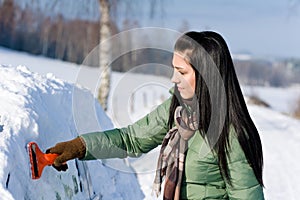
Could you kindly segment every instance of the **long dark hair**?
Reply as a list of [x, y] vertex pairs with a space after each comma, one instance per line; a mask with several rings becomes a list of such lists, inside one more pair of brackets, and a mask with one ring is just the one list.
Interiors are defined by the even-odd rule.
[[[229, 148], [229, 135], [231, 126], [235, 129], [238, 140], [249, 164], [252, 168], [259, 184], [263, 186], [262, 172], [263, 170], [263, 157], [261, 141], [257, 130], [248, 112], [235, 71], [229, 50], [225, 41], [220, 34], [210, 31], [202, 32], [189, 32], [184, 34], [176, 41], [175, 48], [175, 52], [183, 53], [195, 71], [196, 84], [195, 95], [199, 104], [199, 130], [202, 135], [207, 137], [208, 142], [211, 147], [217, 154], [219, 162], [219, 167], [225, 180], [231, 183], [227, 165], [227, 159], [226, 154]], [[181, 104], [181, 100], [176, 84], [170, 108], [168, 125], [170, 129], [174, 124], [174, 113], [177, 106]], [[219, 77], [209, 69], [217, 69]], [[213, 104], [223, 109], [213, 109]], [[213, 126], [211, 126], [210, 122], [213, 122]]]

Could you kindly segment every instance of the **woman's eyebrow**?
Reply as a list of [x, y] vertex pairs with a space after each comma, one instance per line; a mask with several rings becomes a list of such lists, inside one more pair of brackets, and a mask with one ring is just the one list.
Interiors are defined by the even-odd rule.
[[174, 68], [178, 70], [183, 69], [185, 68], [182, 66], [175, 66], [173, 65]]

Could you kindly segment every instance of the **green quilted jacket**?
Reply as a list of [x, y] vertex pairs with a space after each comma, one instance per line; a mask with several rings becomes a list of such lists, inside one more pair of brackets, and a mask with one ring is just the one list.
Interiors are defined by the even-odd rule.
[[[264, 199], [263, 189], [259, 184], [252, 169], [248, 163], [237, 139], [234, 129], [230, 130], [230, 144], [231, 148], [228, 153], [228, 165], [230, 177], [232, 182], [232, 186], [228, 185], [222, 177], [218, 165], [218, 160], [216, 154], [212, 153], [201, 135], [197, 131], [189, 141], [189, 147], [187, 151], [185, 166], [185, 170], [181, 190], [181, 199], [234, 199], [257, 200]], [[170, 98], [160, 105], [153, 111], [135, 123], [124, 128], [85, 134], [80, 136], [86, 144], [86, 154], [83, 160], [101, 159], [108, 158], [123, 158], [129, 156], [138, 156], [151, 150], [161, 144], [164, 137], [168, 130], [169, 107], [172, 99]], [[157, 162], [155, 159], [153, 162]]]

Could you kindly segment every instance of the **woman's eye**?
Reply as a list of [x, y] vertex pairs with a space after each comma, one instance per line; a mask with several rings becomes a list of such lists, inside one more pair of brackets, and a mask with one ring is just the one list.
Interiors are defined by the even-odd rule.
[[184, 72], [180, 71], [178, 72], [182, 75], [186, 74]]

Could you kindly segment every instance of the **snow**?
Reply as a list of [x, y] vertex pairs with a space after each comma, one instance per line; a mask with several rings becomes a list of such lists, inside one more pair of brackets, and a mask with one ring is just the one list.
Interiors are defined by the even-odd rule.
[[265, 195], [266, 199], [291, 199], [296, 200], [297, 194], [300, 190], [300, 175], [299, 157], [297, 154], [300, 146], [300, 136], [299, 132], [300, 128], [300, 121], [278, 113], [279, 112], [273, 110], [256, 106], [249, 106], [250, 115], [251, 115], [260, 133], [262, 142], [264, 158], [264, 165]]
[[[0, 67], [0, 157], [1, 161], [0, 170], [0, 178], [1, 182], [0, 193], [5, 199], [24, 199], [27, 194], [31, 199], [40, 198], [42, 195], [55, 198], [55, 190], [62, 198], [71, 193], [65, 191], [74, 191], [74, 178], [77, 183], [81, 181], [77, 174], [76, 164], [72, 160], [69, 165], [70, 169], [67, 173], [59, 173], [51, 168], [46, 168], [41, 180], [33, 181], [29, 179], [29, 173], [28, 158], [25, 146], [28, 141], [36, 140], [43, 150], [58, 141], [73, 138], [76, 128], [69, 103], [72, 99], [73, 88], [80, 70], [78, 65], [12, 51], [0, 47], [0, 64], [10, 65], [13, 67]], [[269, 109], [252, 105], [248, 105], [249, 111], [261, 135], [264, 157], [264, 176], [265, 186], [264, 190], [266, 199], [286, 199], [291, 200], [296, 199], [296, 194], [300, 192], [300, 172], [299, 161], [297, 153], [300, 145], [300, 121], [281, 113], [291, 113], [291, 107], [300, 92], [298, 87], [284, 88], [248, 87], [244, 86], [243, 92], [248, 95], [255, 93], [272, 106]], [[169, 97], [168, 88], [172, 85], [159, 77], [141, 75], [137, 76], [129, 73], [124, 74], [114, 72], [112, 76], [113, 91], [109, 98], [110, 105], [108, 111], [105, 115], [100, 106], [95, 106], [100, 119], [99, 124], [93, 124], [78, 126], [82, 132], [100, 128], [104, 129], [113, 127], [110, 120], [117, 126], [122, 126], [127, 123], [131, 123], [150, 111], [164, 99]], [[142, 199], [143, 197], [141, 193], [134, 194], [133, 190], [141, 189], [145, 195], [144, 199], [157, 199], [151, 195], [151, 188], [153, 181], [158, 152], [158, 147], [148, 154], [137, 159], [115, 160], [105, 160], [89, 162], [77, 162], [87, 164], [88, 172], [94, 172], [85, 178], [85, 183], [89, 183], [92, 187], [90, 194], [103, 194], [102, 199]], [[88, 198], [87, 190], [73, 194], [73, 198]], [[78, 90], [83, 93], [81, 97], [93, 96], [80, 86]], [[132, 167], [137, 173], [128, 173]], [[128, 83], [130, 90], [123, 89]], [[131, 164], [130, 168], [122, 162]], [[21, 67], [17, 65], [25, 65], [29, 68]], [[136, 183], [135, 174], [140, 184]], [[98, 69], [88, 69], [92, 72]], [[127, 93], [134, 94], [134, 98]], [[52, 137], [47, 137], [50, 133]], [[132, 106], [131, 101], [135, 102]]]
[[[111, 121], [88, 90], [74, 86], [74, 85], [56, 78], [53, 74], [48, 74], [43, 76], [32, 72], [27, 68], [23, 66], [11, 67], [0, 66], [0, 122], [1, 126], [0, 141], [0, 157], [1, 161], [0, 172], [0, 193], [7, 199], [100, 199], [125, 199], [144, 198], [138, 182], [131, 168], [126, 164], [124, 160], [116, 159], [110, 161], [111, 164], [132, 172], [130, 173], [125, 173], [105, 165], [105, 162], [97, 161], [82, 162], [73, 160], [68, 162], [69, 168], [66, 173], [58, 173], [53, 167], [45, 167], [41, 178], [37, 180], [32, 180], [30, 171], [29, 160], [27, 149], [27, 143], [34, 140], [39, 146], [44, 151], [58, 142], [69, 140], [85, 132], [78, 132], [78, 126], [76, 123], [80, 122], [80, 117], [74, 118], [74, 113], [83, 114], [88, 129], [81, 131], [87, 131], [104, 130], [113, 128]], [[100, 124], [97, 127], [89, 122], [93, 122], [93, 115], [89, 113], [85, 106], [76, 106], [74, 98], [84, 99], [86, 100], [90, 99], [94, 102], [96, 114]]]
[[285, 88], [281, 87], [276, 88], [272, 87], [265, 87], [257, 86], [253, 87], [249, 86], [244, 86], [243, 89], [244, 94], [248, 96], [252, 95], [256, 95], [257, 96], [266, 102], [271, 106], [271, 108], [282, 113], [288, 114], [292, 114], [294, 109], [296, 108], [296, 105], [297, 101], [300, 97], [300, 87], [299, 85], [296, 85]]

